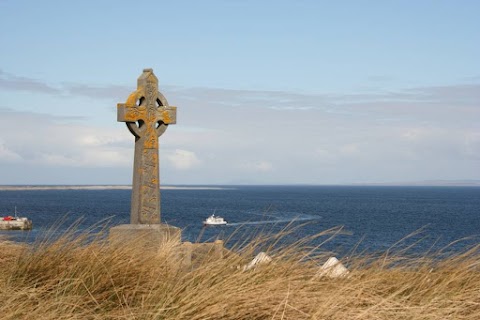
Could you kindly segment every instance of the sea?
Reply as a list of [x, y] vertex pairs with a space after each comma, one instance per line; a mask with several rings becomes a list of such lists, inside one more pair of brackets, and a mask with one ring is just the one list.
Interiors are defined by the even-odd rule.
[[[460, 252], [480, 243], [480, 187], [332, 186], [224, 186], [206, 187], [185, 186], [161, 190], [161, 221], [181, 228], [183, 241], [204, 242], [223, 239], [228, 247], [234, 247], [253, 238], [283, 236], [274, 240], [277, 245], [287, 245], [297, 242], [340, 255], [391, 250], [407, 250], [414, 253], [421, 253], [441, 250], [452, 253]], [[129, 223], [131, 190], [102, 188], [94, 189], [70, 189], [66, 188], [48, 189], [14, 189], [0, 190], [0, 216], [13, 215], [15, 208], [20, 216], [31, 218], [34, 228], [30, 231], [0, 231], [0, 237], [23, 242], [47, 241], [58, 238], [73, 228], [77, 232], [93, 232], [120, 224]], [[229, 223], [223, 226], [205, 227], [202, 222], [213, 213], [224, 218]]]

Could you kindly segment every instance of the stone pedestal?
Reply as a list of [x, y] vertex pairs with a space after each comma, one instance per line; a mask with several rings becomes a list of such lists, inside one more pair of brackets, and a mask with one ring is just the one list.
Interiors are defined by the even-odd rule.
[[213, 254], [216, 259], [223, 259], [224, 253], [224, 242], [221, 240], [215, 240], [214, 244], [213, 245]]
[[181, 247], [182, 249], [182, 267], [184, 270], [188, 270], [192, 265], [192, 259], [193, 245], [192, 243], [187, 241], [188, 242], [183, 242]]
[[181, 230], [176, 227], [164, 224], [153, 224], [149, 225], [145, 224], [124, 224], [110, 228], [109, 239], [112, 244], [132, 245], [142, 250], [158, 250], [161, 246], [167, 242], [171, 242], [181, 244]]

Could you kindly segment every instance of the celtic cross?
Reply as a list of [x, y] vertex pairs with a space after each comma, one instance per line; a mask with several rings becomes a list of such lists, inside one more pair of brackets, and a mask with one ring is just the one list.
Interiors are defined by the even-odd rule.
[[137, 90], [130, 94], [126, 102], [117, 104], [117, 122], [125, 122], [129, 130], [135, 137], [135, 149], [132, 190], [131, 219], [131, 224], [159, 224], [161, 211], [160, 198], [159, 169], [159, 148], [158, 137], [162, 135], [170, 124], [176, 124], [176, 107], [168, 106], [168, 102], [158, 90], [158, 80], [151, 69], [144, 69], [142, 74], [137, 81]]

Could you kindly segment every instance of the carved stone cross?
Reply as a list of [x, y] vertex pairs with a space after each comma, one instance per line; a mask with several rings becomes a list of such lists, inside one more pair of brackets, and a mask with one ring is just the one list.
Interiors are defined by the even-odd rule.
[[159, 224], [161, 211], [160, 199], [159, 170], [159, 148], [158, 137], [162, 135], [170, 124], [176, 124], [176, 107], [168, 106], [168, 102], [158, 90], [158, 80], [151, 69], [144, 69], [142, 74], [137, 81], [137, 90], [130, 94], [126, 102], [117, 104], [117, 121], [126, 123], [127, 127], [135, 137], [135, 149], [132, 190], [131, 213], [131, 224]]

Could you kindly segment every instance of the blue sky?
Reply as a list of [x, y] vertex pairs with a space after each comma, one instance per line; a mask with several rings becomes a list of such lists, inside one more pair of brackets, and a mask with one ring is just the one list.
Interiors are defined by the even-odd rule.
[[480, 19], [480, 1], [84, 1], [44, 1], [0, 0], [0, 160], [0, 184], [129, 184], [131, 176], [133, 138], [123, 124], [116, 122], [116, 103], [123, 102], [136, 85], [136, 79], [145, 67], [153, 68], [160, 82], [160, 89], [171, 105], [178, 106], [178, 122], [161, 137], [161, 181], [167, 184], [277, 184], [294, 183], [329, 184], [480, 179]]

